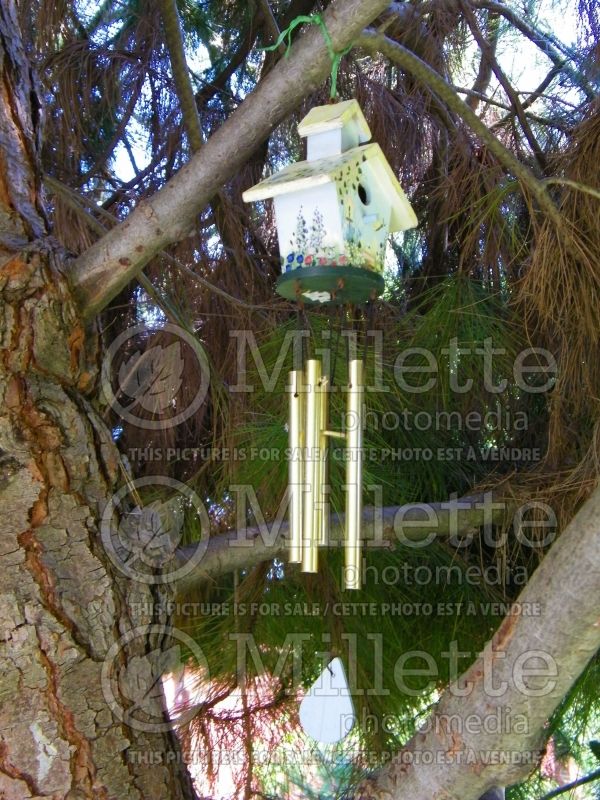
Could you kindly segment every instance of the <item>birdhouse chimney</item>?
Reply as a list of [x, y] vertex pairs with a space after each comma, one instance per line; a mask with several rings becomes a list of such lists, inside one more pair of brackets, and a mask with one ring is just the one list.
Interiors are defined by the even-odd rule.
[[356, 100], [347, 101], [313, 108], [299, 124], [298, 129], [300, 136], [307, 139], [307, 161], [313, 161], [321, 158], [340, 154], [370, 140], [371, 134], [369, 127]]

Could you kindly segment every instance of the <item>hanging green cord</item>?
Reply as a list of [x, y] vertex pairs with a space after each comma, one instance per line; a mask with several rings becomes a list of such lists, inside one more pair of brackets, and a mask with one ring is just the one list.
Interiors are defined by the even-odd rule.
[[317, 24], [320, 28], [325, 42], [331, 62], [331, 88], [330, 95], [331, 99], [337, 99], [337, 80], [340, 61], [352, 48], [352, 44], [340, 52], [335, 51], [331, 37], [323, 20], [321, 14], [313, 14], [308, 16], [302, 15], [296, 17], [284, 31], [282, 31], [277, 40], [273, 45], [259, 49], [266, 51], [271, 51], [275, 50], [287, 39], [287, 48], [284, 57], [288, 57], [291, 46], [291, 35], [294, 29], [302, 24]]

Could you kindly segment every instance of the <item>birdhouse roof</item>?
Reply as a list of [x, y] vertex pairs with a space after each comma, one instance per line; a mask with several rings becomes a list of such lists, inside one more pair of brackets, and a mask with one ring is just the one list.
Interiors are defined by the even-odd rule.
[[389, 232], [404, 230], [416, 226], [417, 220], [413, 210], [379, 145], [375, 143], [370, 143], [336, 155], [314, 160], [293, 163], [243, 193], [243, 199], [247, 202], [259, 201], [294, 192], [341, 181], [342, 177], [342, 168], [349, 165], [359, 166], [367, 161], [391, 208]]
[[358, 141], [367, 143], [371, 138], [371, 131], [357, 101], [353, 99], [343, 102], [313, 107], [298, 125], [298, 131], [301, 137], [306, 137], [313, 134], [318, 134], [333, 130], [342, 128], [346, 125], [353, 124], [358, 130]]

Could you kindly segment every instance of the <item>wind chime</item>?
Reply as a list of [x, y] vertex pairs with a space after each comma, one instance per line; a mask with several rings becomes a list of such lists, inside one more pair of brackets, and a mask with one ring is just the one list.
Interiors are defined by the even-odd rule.
[[[273, 198], [282, 269], [276, 291], [285, 298], [310, 306], [359, 306], [376, 299], [384, 289], [383, 270], [388, 233], [415, 227], [417, 219], [378, 143], [369, 143], [371, 132], [356, 100], [314, 107], [302, 121], [297, 130], [307, 141], [307, 160], [289, 166], [243, 193], [244, 201], [255, 202]], [[345, 433], [329, 430], [330, 376], [324, 374], [321, 360], [309, 358], [302, 369], [289, 372], [289, 422], [290, 562], [302, 564], [302, 571], [315, 573], [318, 568], [318, 547], [328, 545], [329, 527], [327, 470], [328, 438], [346, 440], [345, 558], [344, 589], [361, 588], [362, 450], [364, 382], [364, 361], [353, 356], [348, 362], [347, 409], [346, 419], [350, 422]]]

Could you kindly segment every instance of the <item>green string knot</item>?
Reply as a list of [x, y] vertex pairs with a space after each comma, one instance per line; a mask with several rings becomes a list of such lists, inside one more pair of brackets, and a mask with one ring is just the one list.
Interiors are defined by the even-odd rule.
[[343, 50], [338, 52], [334, 48], [332, 40], [328, 30], [320, 14], [313, 14], [311, 15], [301, 15], [295, 18], [285, 30], [281, 32], [276, 42], [270, 46], [259, 49], [266, 51], [271, 51], [276, 50], [287, 38], [287, 45], [285, 56], [287, 58], [289, 54], [291, 46], [291, 36], [294, 29], [300, 25], [305, 24], [314, 24], [318, 25], [322, 33], [328, 52], [331, 62], [331, 88], [330, 95], [331, 99], [337, 99], [337, 80], [339, 67], [341, 60], [352, 48], [352, 44]]

